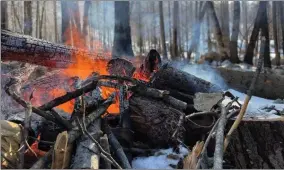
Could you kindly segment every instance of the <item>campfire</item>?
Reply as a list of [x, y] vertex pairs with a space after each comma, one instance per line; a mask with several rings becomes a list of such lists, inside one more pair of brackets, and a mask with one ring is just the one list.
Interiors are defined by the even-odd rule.
[[[205, 157], [204, 152], [214, 131], [222, 117], [228, 119], [238, 114], [242, 106], [238, 102], [238, 98], [227, 92], [223, 94], [223, 89], [209, 82], [182, 71], [167, 63], [162, 63], [159, 53], [153, 48], [143, 60], [135, 61], [124, 57], [112, 59], [110, 52], [88, 51], [81, 45], [85, 43], [77, 33], [74, 38], [80, 48], [73, 48], [66, 46], [48, 43], [41, 40], [12, 33], [4, 30], [1, 34], [2, 40], [2, 59], [7, 60], [15, 60], [49, 67], [50, 71], [40, 76], [31, 76], [38, 68], [30, 64], [15, 71], [5, 87], [5, 92], [26, 109], [29, 116], [25, 116], [25, 122], [30, 120], [32, 112], [44, 118], [44, 121], [36, 134], [30, 147], [26, 148], [26, 156], [33, 157], [30, 164], [25, 168], [45, 168], [49, 166], [57, 168], [131, 168], [131, 159], [140, 154], [150, 153], [154, 149], [158, 149], [168, 147], [179, 148], [179, 146], [193, 148], [192, 154], [187, 155], [186, 159], [178, 161], [186, 167], [199, 167]], [[229, 97], [232, 101], [223, 106], [222, 101]], [[37, 47], [33, 54], [30, 50], [30, 47]], [[206, 136], [208, 137], [205, 143], [199, 143]], [[28, 124], [24, 124], [25, 128], [29, 128]]]

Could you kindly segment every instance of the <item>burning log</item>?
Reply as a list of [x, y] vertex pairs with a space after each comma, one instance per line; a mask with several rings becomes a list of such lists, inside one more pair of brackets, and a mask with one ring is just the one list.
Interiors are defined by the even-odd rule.
[[[179, 70], [167, 65], [164, 65], [156, 74], [152, 79], [151, 81], [152, 83], [152, 87], [163, 90], [167, 90], [171, 92], [172, 96], [178, 99], [186, 102], [184, 98], [187, 98], [187, 101], [190, 101], [190, 97], [185, 97], [181, 97], [181, 94], [186, 94], [182, 96], [188, 95], [191, 96], [198, 92], [202, 92], [207, 93], [221, 91], [221, 88], [204, 80], [187, 73]], [[172, 89], [176, 90], [174, 91], [170, 90]]]
[[[107, 109], [113, 101], [114, 97], [114, 95], [111, 95], [104, 103], [100, 105], [96, 111], [92, 112], [92, 114], [88, 115], [86, 118], [85, 124], [87, 128], [93, 121], [97, 119], [104, 114]], [[45, 164], [51, 160], [51, 156], [53, 152], [53, 148], [51, 148], [46, 154], [46, 155], [38, 160], [31, 168], [32, 169], [40, 169], [44, 168]], [[82, 132], [76, 125], [75, 121], [72, 122], [72, 123], [76, 128], [71, 129], [73, 130], [68, 131], [68, 144], [72, 144], [82, 133]]]
[[86, 58], [97, 59], [104, 59], [104, 56], [96, 55], [88, 51], [81, 49], [72, 48], [64, 45], [56, 44], [43, 40], [34, 38], [30, 36], [20, 34], [11, 32], [7, 30], [1, 30], [1, 57], [2, 61], [17, 61], [46, 66], [54, 68], [66, 68], [70, 64], [74, 62], [74, 54], [79, 52], [81, 56], [85, 56]]

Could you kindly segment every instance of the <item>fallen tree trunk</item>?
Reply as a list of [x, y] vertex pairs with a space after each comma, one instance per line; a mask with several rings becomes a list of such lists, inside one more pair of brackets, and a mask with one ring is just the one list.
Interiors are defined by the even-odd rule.
[[[284, 169], [284, 142], [283, 144], [284, 136], [284, 130], [283, 132], [284, 125], [284, 121], [251, 121], [249, 122], [242, 122], [237, 130], [233, 134], [229, 145], [225, 154], [225, 161], [234, 166], [235, 169]], [[233, 121], [230, 121], [228, 127], [232, 125]]]
[[[156, 74], [152, 79], [151, 81], [153, 87], [158, 89], [170, 91], [171, 95], [176, 98], [185, 102], [190, 102], [190, 104], [192, 103], [190, 97], [185, 97], [186, 94], [187, 95], [187, 96], [191, 96], [198, 92], [208, 93], [213, 92], [221, 91], [221, 88], [213, 84], [188, 73], [179, 70], [170, 66], [163, 66]], [[185, 95], [180, 95], [184, 93]]]
[[[254, 93], [255, 96], [257, 96], [270, 99], [284, 98], [283, 88], [284, 86], [284, 76], [278, 75], [277, 74], [265, 73], [261, 72], [258, 78], [258, 82], [255, 86]], [[241, 92], [246, 93], [246, 91], [249, 87], [251, 83], [254, 73], [255, 72], [244, 71], [234, 70], [223, 68], [217, 68], [217, 69], [226, 82], [229, 86], [229, 87], [237, 90]]]
[[6, 30], [1, 30], [1, 61], [17, 61], [46, 66], [54, 68], [66, 68], [69, 64], [73, 63], [75, 58], [75, 54], [80, 54], [80, 56], [93, 59], [104, 59], [103, 52], [102, 55], [92, 53], [88, 51], [82, 49], [78, 49], [70, 47], [63, 45], [57, 44], [29, 36], [16, 33]]

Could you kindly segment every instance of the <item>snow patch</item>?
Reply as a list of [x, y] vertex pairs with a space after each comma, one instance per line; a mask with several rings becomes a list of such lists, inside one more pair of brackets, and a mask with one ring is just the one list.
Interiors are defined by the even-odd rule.
[[[181, 146], [179, 146], [179, 151], [181, 152], [177, 153], [172, 149], [174, 148], [162, 149], [154, 153], [154, 155], [147, 157], [137, 157], [133, 159], [132, 164], [132, 168], [137, 169], [174, 169], [169, 165], [177, 165], [180, 159], [182, 159], [189, 153], [187, 149]], [[174, 155], [179, 159], [173, 159], [167, 156], [169, 155]]]
[[[244, 120], [259, 119], [272, 119], [279, 118], [283, 117], [275, 114], [277, 114], [277, 111], [276, 110], [280, 111], [280, 112], [284, 110], [284, 104], [279, 104], [275, 103], [275, 100], [271, 100], [258, 97], [254, 96], [252, 96], [252, 97], [247, 108], [246, 112], [244, 116]], [[238, 101], [242, 104], [243, 104], [246, 96], [246, 94], [242, 93], [232, 89], [227, 90], [232, 93], [235, 97], [239, 97], [239, 99]], [[222, 103], [224, 106], [228, 104], [231, 100], [230, 98], [226, 97], [224, 101]], [[237, 103], [233, 102], [235, 103], [232, 105], [236, 105], [237, 107]]]

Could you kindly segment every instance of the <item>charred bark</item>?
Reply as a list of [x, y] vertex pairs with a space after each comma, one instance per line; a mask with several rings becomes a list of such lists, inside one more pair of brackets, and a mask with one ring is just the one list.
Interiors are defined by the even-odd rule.
[[113, 50], [112, 52], [113, 58], [128, 57], [132, 58], [134, 55], [132, 48], [131, 34], [130, 23], [129, 24], [130, 20], [129, 2], [124, 2], [116, 1], [115, 4], [115, 20], [114, 37], [114, 41]]
[[178, 59], [179, 58], [178, 53], [178, 29], [179, 19], [178, 15], [179, 7], [178, 1], [174, 1], [173, 4], [174, 2], [173, 13], [173, 56], [171, 56], [175, 59]]
[[43, 40], [34, 38], [30, 36], [23, 35], [11, 32], [6, 30], [1, 30], [1, 48], [2, 46], [1, 53], [2, 61], [18, 61], [23, 62], [56, 68], [66, 68], [70, 64], [74, 62], [75, 54], [79, 53], [83, 56], [87, 58], [91, 58], [100, 60], [103, 59], [103, 56], [95, 56], [87, 51], [81, 49], [73, 48], [67, 46], [56, 44]]
[[193, 95], [197, 92], [205, 92], [203, 93], [210, 92], [214, 92], [222, 90], [217, 86], [212, 84], [211, 83], [187, 73], [174, 68], [169, 66], [164, 66], [163, 68], [159, 70], [153, 78], [151, 82], [153, 87], [164, 90], [166, 88], [174, 89], [179, 92], [189, 95]]
[[[131, 96], [129, 103], [131, 116], [132, 126], [133, 124], [133, 129], [136, 133], [136, 139], [143, 141], [152, 146], [157, 147], [164, 147], [175, 143], [176, 141], [172, 140], [172, 136], [177, 127], [180, 115], [183, 113], [175, 109], [168, 106], [168, 105], [161, 101], [149, 98], [138, 96]], [[183, 136], [182, 131], [176, 135], [182, 140]], [[143, 138], [140, 137], [143, 136]]]
[[[276, 56], [275, 60], [276, 58], [276, 65], [279, 66], [280, 64], [280, 54], [278, 46], [278, 38], [277, 23], [277, 15], [276, 15], [279, 9], [277, 6], [278, 4], [278, 2], [272, 2], [272, 12], [273, 14], [272, 18], [273, 22], [272, 20], [273, 24], [273, 33], [274, 43]], [[282, 10], [281, 8], [280, 10]]]
[[229, 144], [228, 149], [225, 154], [225, 160], [235, 167], [233, 168], [242, 169], [284, 169], [284, 146], [283, 141], [284, 137], [284, 133], [282, 129], [284, 128], [284, 123], [281, 121], [272, 122], [268, 121], [256, 121], [254, 122], [242, 122], [237, 130], [233, 135], [231, 139], [231, 143]]

